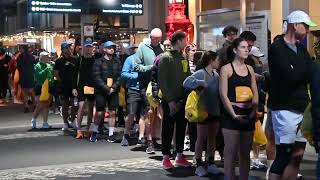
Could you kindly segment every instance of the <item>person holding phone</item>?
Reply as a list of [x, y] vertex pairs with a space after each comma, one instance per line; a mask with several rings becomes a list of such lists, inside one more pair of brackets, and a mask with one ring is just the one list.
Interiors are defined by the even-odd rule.
[[247, 41], [241, 38], [238, 38], [233, 41], [227, 52], [227, 57], [232, 61], [221, 68], [220, 75], [220, 81], [219, 85], [220, 95], [224, 108], [222, 111], [222, 130], [225, 142], [224, 155], [224, 169], [226, 179], [231, 180], [236, 180], [235, 171], [235, 164], [236, 156], [239, 155], [240, 165], [240, 173], [239, 180], [247, 180], [249, 175], [250, 159], [250, 152], [252, 145], [254, 129], [255, 129], [255, 116], [258, 103], [258, 94], [256, 81], [254, 71], [252, 67], [245, 64], [245, 59], [247, 59], [249, 53]]

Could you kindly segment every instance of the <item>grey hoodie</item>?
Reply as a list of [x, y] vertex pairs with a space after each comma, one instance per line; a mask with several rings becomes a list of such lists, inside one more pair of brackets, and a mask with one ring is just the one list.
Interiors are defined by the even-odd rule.
[[194, 90], [203, 87], [206, 82], [208, 86], [201, 95], [200, 97], [200, 101], [203, 101], [207, 109], [207, 113], [212, 116], [220, 116], [220, 106], [219, 85], [219, 76], [217, 72], [214, 72], [212, 77], [205, 69], [200, 69], [190, 76], [186, 78], [184, 82], [183, 83], [183, 87], [190, 90]]

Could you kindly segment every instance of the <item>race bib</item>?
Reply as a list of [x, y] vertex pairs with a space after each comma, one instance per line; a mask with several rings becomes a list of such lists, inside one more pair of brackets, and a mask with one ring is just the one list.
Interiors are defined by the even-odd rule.
[[108, 87], [112, 87], [113, 83], [113, 79], [111, 78], [107, 78], [107, 85]]
[[244, 86], [237, 86], [235, 90], [236, 96], [236, 102], [247, 102], [252, 101], [253, 95], [253, 93], [250, 87]]
[[94, 94], [94, 88], [92, 87], [86, 86], [85, 85], [83, 90], [85, 95], [90, 95]]
[[190, 63], [186, 60], [182, 60], [181, 62], [184, 74], [185, 73], [188, 71], [188, 63]]

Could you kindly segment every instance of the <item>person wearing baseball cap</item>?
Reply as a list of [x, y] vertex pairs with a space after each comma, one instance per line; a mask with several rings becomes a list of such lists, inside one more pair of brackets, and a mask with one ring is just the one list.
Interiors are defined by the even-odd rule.
[[[55, 62], [54, 71], [55, 69], [55, 78], [57, 79], [57, 83], [59, 88], [58, 92], [61, 97], [62, 105], [62, 112], [64, 124], [62, 130], [67, 130], [69, 126], [68, 118], [69, 116], [69, 104], [73, 105], [73, 98], [72, 91], [73, 87], [72, 86], [75, 79], [76, 73], [76, 65], [77, 61], [72, 55], [71, 49], [69, 43], [65, 41], [61, 43], [61, 51], [62, 51], [61, 55]], [[75, 117], [75, 113], [73, 112], [71, 114], [71, 126], [75, 128], [73, 121]], [[74, 108], [72, 108], [73, 110], [74, 111]]]
[[106, 41], [108, 42], [103, 43], [103, 47], [106, 48], [115, 48], [116, 46], [116, 44], [111, 41]]
[[101, 52], [100, 51], [100, 44], [97, 42], [93, 42], [92, 44], [93, 46], [93, 50], [94, 58], [97, 59], [101, 58], [103, 56]]
[[303, 114], [310, 101], [308, 93], [308, 84], [310, 82], [313, 63], [307, 50], [299, 41], [306, 37], [310, 27], [318, 26], [313, 22], [312, 22], [308, 14], [300, 10], [292, 11], [287, 18], [288, 23], [284, 37], [274, 42], [270, 48], [268, 61], [271, 81], [270, 82], [270, 105], [275, 138], [276, 150], [276, 157], [271, 167], [269, 175], [269, 180], [291, 179], [296, 179], [299, 170], [299, 166], [303, 156], [307, 141], [303, 136], [300, 129], [300, 125], [303, 119]]
[[[79, 61], [77, 61], [76, 70], [76, 80], [74, 81], [72, 93], [73, 93], [73, 96], [77, 97], [78, 103], [78, 110], [76, 128], [77, 126], [77, 132], [76, 139], [81, 139], [85, 137], [89, 137], [89, 129], [92, 122], [93, 116], [93, 110], [95, 97], [94, 94], [94, 80], [92, 75], [93, 65], [95, 60], [93, 56], [93, 49], [92, 40], [88, 39], [84, 43], [83, 55], [79, 57]], [[87, 127], [85, 132], [83, 133], [81, 129], [81, 125], [83, 117], [84, 111], [84, 105], [87, 100], [88, 107], [87, 122]]]
[[[33, 113], [31, 123], [31, 128], [34, 129], [36, 128], [36, 120], [38, 116], [42, 113], [43, 115], [43, 123], [42, 128], [44, 129], [48, 129], [52, 126], [49, 126], [48, 121], [48, 117], [49, 107], [51, 103], [52, 99], [52, 95], [54, 90], [54, 73], [52, 64], [50, 64], [51, 59], [48, 52], [44, 51], [40, 53], [39, 58], [40, 61], [36, 64], [34, 68], [35, 72], [34, 77], [35, 75], [35, 84], [36, 106], [35, 110]], [[47, 101], [41, 101], [40, 98], [42, 87], [46, 80], [48, 80], [49, 86], [49, 91], [48, 89], [49, 97]]]
[[115, 57], [115, 45], [112, 41], [108, 41], [103, 44], [103, 48], [104, 56], [100, 58], [95, 60], [93, 67], [93, 76], [95, 87], [96, 113], [94, 118], [94, 122], [90, 128], [91, 133], [90, 142], [97, 142], [97, 133], [99, 133], [98, 127], [101, 123], [105, 116], [105, 109], [108, 104], [109, 111], [111, 111], [110, 115], [109, 124], [109, 135], [106, 140], [111, 143], [115, 142], [117, 137], [114, 133], [116, 108], [119, 106], [118, 99], [118, 92], [120, 87], [121, 79], [121, 72], [122, 66], [120, 60]]

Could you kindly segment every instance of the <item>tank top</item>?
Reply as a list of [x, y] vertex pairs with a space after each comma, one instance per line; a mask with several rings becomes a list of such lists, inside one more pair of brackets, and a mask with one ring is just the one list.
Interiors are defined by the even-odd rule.
[[[230, 63], [232, 68], [233, 72], [231, 76], [228, 80], [228, 97], [232, 104], [234, 110], [236, 114], [248, 116], [252, 111], [251, 103], [252, 101], [253, 96], [251, 88], [251, 74], [246, 64], [246, 66], [248, 71], [248, 75], [244, 76], [239, 76], [236, 72], [232, 63]], [[225, 108], [223, 108], [222, 124], [222, 128], [244, 131], [253, 131], [255, 128], [255, 119], [248, 119], [248, 123], [241, 123], [238, 121], [233, 119], [230, 114], [229, 114]], [[243, 107], [237, 106], [240, 104], [245, 106]]]
[[[230, 63], [232, 68], [233, 72], [231, 76], [228, 80], [228, 96], [229, 100], [233, 103], [248, 103], [252, 101], [252, 97], [251, 82], [251, 75], [247, 65], [246, 66], [248, 73], [246, 76], [239, 76], [236, 72], [232, 63]], [[250, 93], [250, 92], [244, 92], [246, 91], [251, 91], [251, 94]], [[247, 97], [245, 96], [248, 95]]]

